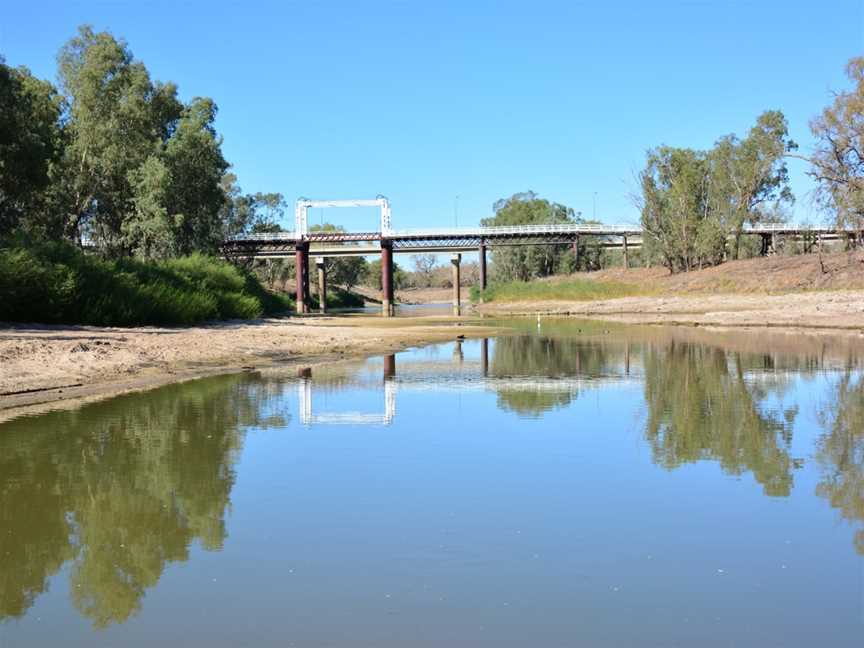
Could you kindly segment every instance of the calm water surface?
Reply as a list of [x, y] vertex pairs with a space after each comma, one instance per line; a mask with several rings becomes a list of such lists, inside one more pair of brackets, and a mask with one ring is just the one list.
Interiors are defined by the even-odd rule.
[[0, 647], [23, 646], [696, 646], [864, 646], [864, 344], [849, 340], [620, 327], [548, 320], [516, 322], [512, 332], [493, 339], [462, 341], [322, 368], [217, 377], [0, 424]]

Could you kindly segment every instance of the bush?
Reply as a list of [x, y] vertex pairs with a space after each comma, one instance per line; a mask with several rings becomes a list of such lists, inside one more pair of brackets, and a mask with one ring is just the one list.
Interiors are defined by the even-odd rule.
[[9, 247], [0, 248], [0, 321], [82, 324], [110, 326], [159, 325], [181, 325], [216, 319], [249, 319], [290, 309], [289, 298], [268, 293], [256, 279], [224, 261], [198, 254], [160, 262], [146, 262], [130, 259], [112, 261], [88, 254], [67, 243], [25, 243], [17, 241]]

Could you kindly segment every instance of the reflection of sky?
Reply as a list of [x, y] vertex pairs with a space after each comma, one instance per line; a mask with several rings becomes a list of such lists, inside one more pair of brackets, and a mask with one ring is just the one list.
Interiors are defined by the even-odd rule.
[[[654, 464], [643, 433], [647, 414], [643, 386], [639, 381], [599, 384], [540, 416], [526, 418], [501, 408], [495, 390], [398, 390], [396, 415], [389, 426], [300, 425], [296, 380], [285, 382], [274, 408], [291, 419], [285, 428], [251, 431], [238, 466], [224, 550], [214, 554], [193, 547], [189, 561], [168, 566], [158, 586], [147, 592], [142, 612], [128, 623], [94, 635], [66, 602], [66, 576], [61, 573], [23, 621], [0, 629], [0, 646], [18, 646], [17, 637], [49, 641], [62, 625], [66, 645], [146, 645], [193, 630], [199, 645], [345, 645], [404, 646], [647, 645], [858, 646], [864, 617], [862, 559], [851, 546], [851, 527], [814, 492], [821, 476], [812, 454], [821, 429], [815, 412], [831, 402], [836, 373], [787, 376], [785, 390], [770, 391], [761, 407], [780, 414], [797, 404], [789, 455], [802, 459], [790, 497], [767, 497], [750, 473], [726, 475], [716, 460], [707, 459], [665, 470]], [[461, 378], [479, 380], [481, 342], [465, 341], [460, 362], [451, 343], [407, 351], [396, 357], [396, 382], [423, 375], [430, 384]], [[384, 405], [382, 357], [354, 365], [347, 375], [359, 385], [327, 389], [327, 370], [322, 370], [322, 387], [313, 391], [313, 407], [320, 412], [381, 412]]]

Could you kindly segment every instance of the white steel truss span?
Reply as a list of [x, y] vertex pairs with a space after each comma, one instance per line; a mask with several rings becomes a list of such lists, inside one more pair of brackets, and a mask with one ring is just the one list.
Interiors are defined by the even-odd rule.
[[311, 200], [303, 198], [298, 199], [295, 206], [295, 232], [285, 232], [298, 240], [302, 240], [308, 233], [308, 209], [313, 208], [336, 208], [359, 207], [377, 207], [381, 209], [380, 230], [382, 235], [389, 233], [391, 228], [391, 215], [390, 204], [387, 198], [379, 195], [374, 199], [323, 200]]

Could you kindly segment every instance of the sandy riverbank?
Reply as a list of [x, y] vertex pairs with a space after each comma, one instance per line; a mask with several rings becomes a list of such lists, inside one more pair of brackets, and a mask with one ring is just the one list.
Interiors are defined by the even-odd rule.
[[280, 319], [220, 323], [187, 328], [108, 328], [78, 326], [7, 326], [0, 328], [0, 410], [56, 401], [113, 394], [226, 371], [336, 359], [352, 356], [398, 351], [409, 346], [453, 339], [458, 335], [477, 336], [492, 333], [488, 327], [461, 325], [445, 318], [394, 319], [321, 317]]
[[[495, 334], [496, 330], [464, 320], [456, 330], [452, 319], [443, 317], [394, 318], [354, 317], [312, 317], [219, 323], [189, 328], [114, 328], [11, 325], [0, 328], [0, 411], [65, 400], [103, 396], [226, 371], [331, 361], [349, 357], [397, 351], [413, 345], [449, 340], [460, 334], [470, 337]], [[821, 332], [844, 331], [846, 335], [864, 335], [864, 289], [771, 294], [698, 293], [648, 295], [590, 302], [511, 302], [482, 305], [479, 312], [493, 316], [541, 314], [570, 316], [638, 324], [672, 324], [729, 328], [765, 328]]]
[[493, 303], [481, 306], [479, 310], [484, 313], [497, 315], [514, 314], [522, 315], [538, 313], [548, 315], [566, 315], [630, 323], [673, 324], [732, 327], [773, 327], [848, 330], [864, 330], [864, 290], [820, 291], [771, 295], [743, 294], [700, 294], [640, 296], [588, 302], [544, 301]]

